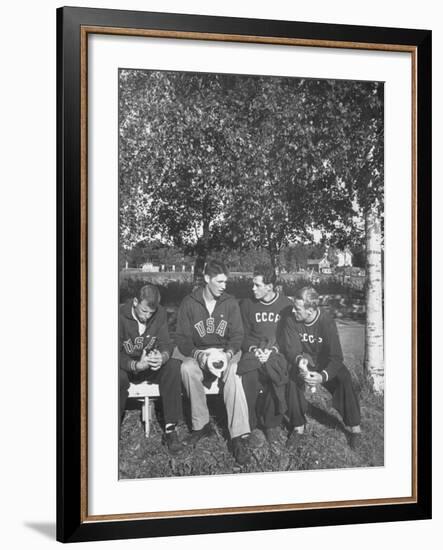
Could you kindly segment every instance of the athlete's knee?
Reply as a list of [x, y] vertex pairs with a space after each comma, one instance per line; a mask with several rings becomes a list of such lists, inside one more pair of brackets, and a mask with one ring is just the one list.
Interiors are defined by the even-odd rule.
[[352, 385], [352, 377], [349, 370], [348, 369], [345, 365], [342, 365], [340, 369], [338, 371], [336, 377], [340, 383], [346, 386]]
[[180, 369], [182, 378], [188, 378], [186, 379], [192, 378], [201, 377], [201, 370], [197, 362], [194, 358], [189, 357], [184, 359], [181, 365]]
[[168, 381], [176, 383], [180, 383], [181, 377], [181, 361], [174, 359], [169, 359], [161, 368], [159, 372], [159, 380], [164, 382]]
[[255, 370], [244, 373], [240, 377], [244, 388], [253, 388], [255, 389], [258, 383], [258, 370]]
[[170, 372], [175, 374], [176, 373], [181, 371], [181, 366], [182, 362], [177, 359], [171, 358], [162, 366], [162, 370]]
[[231, 362], [227, 365], [226, 369], [223, 374], [223, 380], [225, 384], [231, 384], [237, 378], [239, 378], [237, 374], [237, 363], [233, 363]]
[[119, 383], [121, 390], [128, 389], [130, 384], [127, 372], [120, 368], [119, 371]]

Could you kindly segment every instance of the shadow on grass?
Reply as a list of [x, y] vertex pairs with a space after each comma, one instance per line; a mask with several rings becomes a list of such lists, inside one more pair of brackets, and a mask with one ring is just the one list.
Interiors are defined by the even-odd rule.
[[[217, 432], [221, 435], [224, 440], [229, 440], [229, 433], [227, 425], [227, 416], [222, 393], [218, 394], [210, 395], [206, 395], [209, 414], [212, 423]], [[192, 418], [190, 401], [184, 394], [182, 399], [183, 419], [190, 433], [192, 430]], [[155, 401], [155, 413], [156, 419], [161, 426], [164, 426], [163, 413], [160, 398]]]
[[330, 413], [311, 403], [308, 403], [307, 414], [316, 421], [324, 426], [329, 428], [338, 430], [342, 432], [346, 435], [348, 433], [343, 424], [338, 418], [330, 414]]

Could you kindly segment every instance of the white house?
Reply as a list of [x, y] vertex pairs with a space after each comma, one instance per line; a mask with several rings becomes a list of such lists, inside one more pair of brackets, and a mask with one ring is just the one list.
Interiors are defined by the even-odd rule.
[[307, 262], [307, 268], [316, 271], [320, 273], [331, 273], [331, 265], [329, 261], [325, 255], [323, 258], [319, 259], [308, 259]]
[[338, 263], [337, 262], [337, 267], [352, 267], [353, 263], [352, 262], [352, 255], [351, 251], [347, 248], [345, 250], [336, 252]]

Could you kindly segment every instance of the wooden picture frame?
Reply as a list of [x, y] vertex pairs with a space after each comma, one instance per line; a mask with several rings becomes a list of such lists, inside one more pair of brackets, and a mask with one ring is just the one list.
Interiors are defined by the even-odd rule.
[[[57, 540], [67, 542], [288, 528], [298, 527], [424, 519], [431, 518], [431, 193], [431, 31], [422, 30], [336, 25], [295, 22], [79, 8], [58, 8], [57, 13], [57, 249], [58, 303], [57, 400]], [[88, 393], [88, 225], [93, 214], [88, 208], [88, 115], [88, 37], [93, 34], [276, 45], [323, 48], [352, 49], [357, 53], [367, 51], [404, 52], [410, 54], [412, 78], [412, 111], [411, 130], [412, 152], [412, 202], [411, 206], [412, 284], [411, 292], [412, 356], [412, 405], [411, 496], [341, 501], [182, 510], [172, 512], [126, 513], [123, 502], [121, 513], [114, 515], [91, 515], [88, 511], [88, 416], [91, 412]]]

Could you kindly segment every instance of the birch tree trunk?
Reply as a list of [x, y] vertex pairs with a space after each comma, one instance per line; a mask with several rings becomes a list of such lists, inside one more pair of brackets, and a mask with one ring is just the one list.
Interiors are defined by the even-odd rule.
[[375, 204], [366, 211], [366, 293], [366, 324], [365, 347], [365, 373], [373, 385], [373, 390], [377, 393], [384, 392], [384, 353], [383, 320], [382, 252], [381, 241], [381, 221]]

